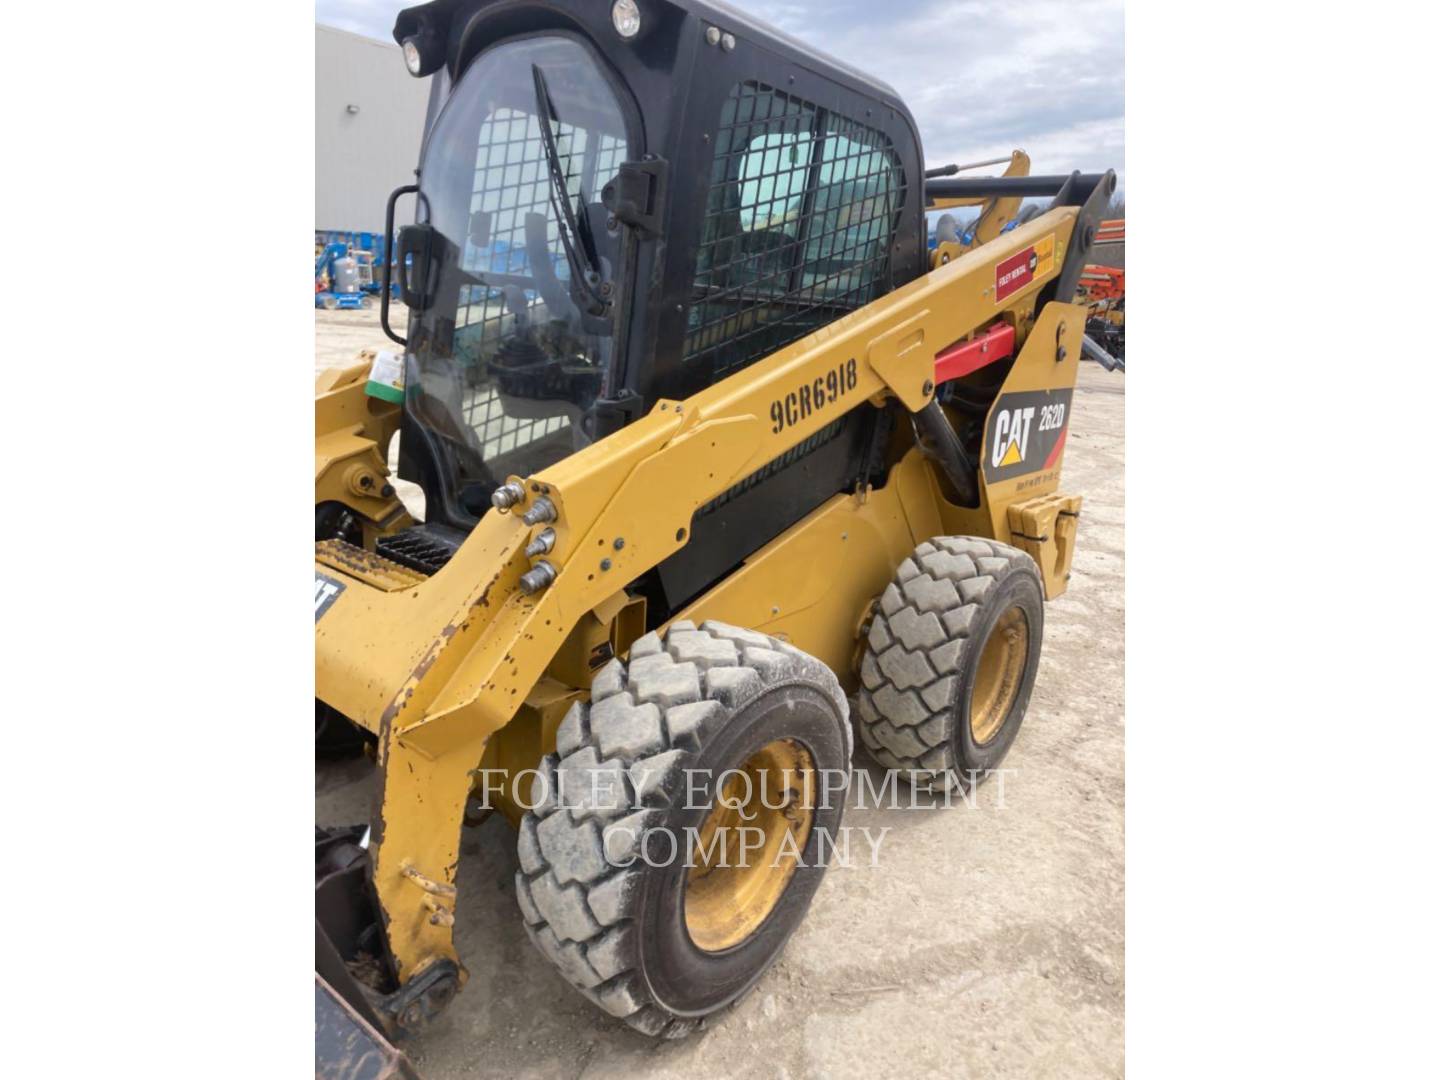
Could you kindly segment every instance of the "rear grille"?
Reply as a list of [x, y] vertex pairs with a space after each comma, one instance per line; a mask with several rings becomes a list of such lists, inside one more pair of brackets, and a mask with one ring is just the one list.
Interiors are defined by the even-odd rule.
[[466, 534], [458, 530], [439, 525], [422, 525], [380, 538], [376, 542], [377, 553], [399, 564], [426, 574], [434, 574], [445, 566], [464, 541]]

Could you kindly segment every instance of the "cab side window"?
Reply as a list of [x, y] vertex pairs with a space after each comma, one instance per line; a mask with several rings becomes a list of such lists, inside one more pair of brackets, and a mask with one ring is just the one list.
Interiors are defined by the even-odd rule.
[[890, 242], [903, 198], [903, 172], [885, 135], [763, 84], [748, 82], [735, 87], [723, 105], [688, 316], [684, 361], [709, 364], [713, 382], [882, 295], [888, 283]]

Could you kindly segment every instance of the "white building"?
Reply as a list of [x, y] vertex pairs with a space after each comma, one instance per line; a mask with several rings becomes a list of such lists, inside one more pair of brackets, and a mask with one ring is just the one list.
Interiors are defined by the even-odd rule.
[[[431, 79], [416, 79], [407, 72], [398, 46], [335, 28], [316, 24], [316, 174], [315, 229], [384, 232], [385, 202], [394, 188], [414, 181]], [[406, 198], [397, 211], [413, 215], [413, 203]]]

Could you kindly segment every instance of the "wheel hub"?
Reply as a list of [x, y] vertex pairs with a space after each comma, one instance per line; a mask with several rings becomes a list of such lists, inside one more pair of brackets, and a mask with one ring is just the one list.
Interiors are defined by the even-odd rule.
[[1018, 605], [1006, 610], [993, 627], [984, 644], [976, 670], [969, 711], [969, 721], [972, 738], [977, 745], [984, 745], [996, 735], [1013, 705], [1022, 682], [1028, 656], [1029, 629], [1026, 615]]
[[716, 952], [735, 947], [756, 931], [774, 909], [794, 873], [814, 821], [815, 768], [809, 751], [792, 739], [774, 740], [749, 757], [728, 779], [700, 829], [685, 886], [684, 907], [686, 928], [694, 944], [703, 951]]

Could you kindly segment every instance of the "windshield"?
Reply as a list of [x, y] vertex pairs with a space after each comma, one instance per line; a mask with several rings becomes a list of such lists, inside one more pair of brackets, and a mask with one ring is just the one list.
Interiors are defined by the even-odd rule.
[[509, 475], [528, 476], [587, 444], [584, 420], [598, 398], [608, 395], [615, 293], [622, 247], [618, 229], [609, 229], [599, 193], [630, 154], [624, 118], [612, 87], [585, 46], [570, 38], [546, 35], [503, 44], [483, 54], [468, 68], [436, 122], [423, 153], [420, 174], [420, 218], [435, 228], [443, 262], [432, 305], [411, 317], [408, 410], [434, 439], [445, 475], [438, 478], [447, 516], [478, 517], [490, 504], [490, 495]]

